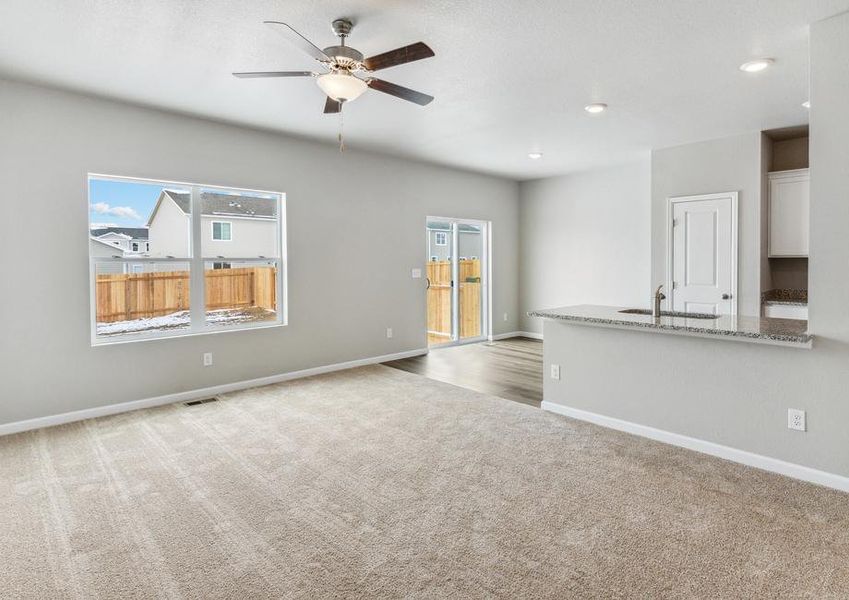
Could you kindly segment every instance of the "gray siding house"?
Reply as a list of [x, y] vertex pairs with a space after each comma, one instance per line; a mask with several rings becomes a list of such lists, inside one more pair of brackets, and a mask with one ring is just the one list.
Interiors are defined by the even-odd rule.
[[[452, 255], [451, 251], [452, 237], [450, 224], [436, 221], [429, 221], [427, 225], [428, 243], [428, 261], [444, 261], [449, 259]], [[480, 258], [482, 246], [481, 231], [472, 225], [459, 224], [459, 248], [458, 257], [468, 259]]]
[[[238, 260], [230, 261], [225, 259], [273, 257], [277, 255], [277, 217], [278, 203], [277, 199], [210, 192], [203, 192], [201, 196], [202, 224], [200, 246], [205, 257], [218, 260], [215, 264], [216, 268], [226, 268], [238, 264]], [[167, 190], [162, 191], [148, 221], [152, 257], [184, 257], [190, 254], [190, 195], [186, 192]]]

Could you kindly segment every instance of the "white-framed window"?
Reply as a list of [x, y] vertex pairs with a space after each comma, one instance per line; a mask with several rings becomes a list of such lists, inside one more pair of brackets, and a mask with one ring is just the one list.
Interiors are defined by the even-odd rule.
[[447, 232], [441, 231], [436, 231], [434, 237], [435, 238], [434, 242], [436, 246], [447, 246]]
[[212, 221], [212, 239], [216, 241], [232, 241], [232, 223], [224, 221]]
[[131, 250], [134, 252], [138, 252], [139, 250], [139, 246], [138, 242], [132, 242], [131, 246]]
[[[107, 214], [122, 227], [148, 227], [149, 240], [145, 245], [148, 255], [136, 255], [130, 260], [119, 254], [104, 253], [90, 244], [91, 336], [93, 345], [285, 325], [287, 321], [285, 194], [277, 192], [227, 188], [197, 184], [135, 179], [116, 176], [88, 174], [88, 199], [90, 223], [97, 223]], [[226, 224], [218, 234], [232, 241], [232, 222], [243, 221], [253, 233], [225, 246], [211, 244], [211, 239], [202, 233], [211, 221]], [[223, 214], [230, 220], [224, 221], [212, 218]]]

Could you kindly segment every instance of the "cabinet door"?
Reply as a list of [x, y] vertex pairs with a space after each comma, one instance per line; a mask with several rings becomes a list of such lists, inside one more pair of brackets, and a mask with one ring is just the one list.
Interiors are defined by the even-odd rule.
[[767, 305], [765, 308], [765, 316], [769, 318], [780, 318], [806, 320], [808, 319], [808, 310], [807, 306], [786, 305], [777, 304], [775, 305]]
[[769, 177], [769, 257], [807, 257], [809, 246], [809, 171], [805, 169], [799, 171], [771, 173]]

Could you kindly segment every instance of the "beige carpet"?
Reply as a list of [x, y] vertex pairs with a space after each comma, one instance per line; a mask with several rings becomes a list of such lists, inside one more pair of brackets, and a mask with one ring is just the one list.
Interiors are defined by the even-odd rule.
[[375, 366], [232, 394], [222, 401], [193, 407], [175, 405], [0, 438], [0, 597], [5, 598], [254, 598], [407, 597], [708, 598], [849, 598], [849, 496], [569, 419], [385, 367]]

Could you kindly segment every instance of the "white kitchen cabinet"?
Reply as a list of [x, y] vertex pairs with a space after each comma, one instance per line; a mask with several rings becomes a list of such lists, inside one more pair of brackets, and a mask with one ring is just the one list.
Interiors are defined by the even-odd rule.
[[777, 318], [795, 319], [808, 320], [808, 306], [806, 305], [771, 304], [767, 304], [764, 308], [764, 317]]
[[769, 257], [807, 257], [809, 252], [809, 220], [810, 198], [810, 181], [809, 168], [796, 170], [773, 172], [769, 173]]

